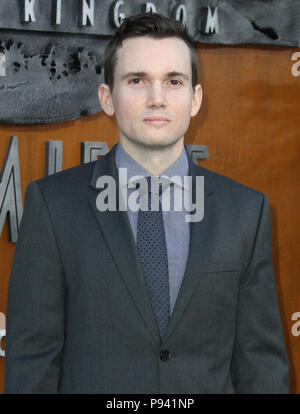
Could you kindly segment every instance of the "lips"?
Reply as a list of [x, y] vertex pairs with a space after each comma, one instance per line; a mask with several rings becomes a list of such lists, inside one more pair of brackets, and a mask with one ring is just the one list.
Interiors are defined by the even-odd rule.
[[164, 125], [169, 123], [171, 121], [168, 118], [160, 116], [153, 116], [151, 117], [147, 117], [143, 119], [143, 121], [149, 124], [156, 125]]

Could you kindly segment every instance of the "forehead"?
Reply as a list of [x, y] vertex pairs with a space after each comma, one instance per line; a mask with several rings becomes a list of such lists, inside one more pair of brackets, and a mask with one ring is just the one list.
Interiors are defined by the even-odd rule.
[[132, 37], [124, 40], [117, 53], [117, 60], [115, 76], [121, 75], [125, 72], [145, 72], [149, 73], [160, 72], [166, 72], [179, 71], [191, 76], [191, 57], [189, 48], [182, 39], [174, 37], [159, 39], [154, 39], [147, 37]]

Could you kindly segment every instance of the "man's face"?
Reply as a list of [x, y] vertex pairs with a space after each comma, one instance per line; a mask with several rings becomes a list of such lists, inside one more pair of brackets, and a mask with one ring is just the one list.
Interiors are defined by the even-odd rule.
[[120, 141], [126, 148], [126, 142], [132, 146], [159, 148], [173, 145], [182, 140], [190, 121], [190, 117], [196, 115], [201, 103], [201, 86], [197, 85], [194, 92], [191, 81], [191, 58], [189, 49], [183, 40], [173, 37], [162, 39], [153, 39], [146, 37], [133, 37], [125, 40], [118, 51], [114, 77], [114, 85], [110, 100], [119, 129]]

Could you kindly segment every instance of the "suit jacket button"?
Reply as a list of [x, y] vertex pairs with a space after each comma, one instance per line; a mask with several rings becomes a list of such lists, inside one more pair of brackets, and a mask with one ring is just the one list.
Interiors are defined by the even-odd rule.
[[168, 351], [170, 350], [164, 349], [160, 351], [160, 357], [161, 361], [166, 362], [171, 358], [171, 353]]

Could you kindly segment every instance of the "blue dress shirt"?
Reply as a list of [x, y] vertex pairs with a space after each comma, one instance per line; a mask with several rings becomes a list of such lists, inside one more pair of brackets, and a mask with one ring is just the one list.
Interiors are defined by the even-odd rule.
[[[184, 207], [184, 201], [185, 193], [190, 190], [185, 184], [184, 177], [188, 175], [189, 169], [188, 158], [184, 148], [179, 158], [160, 175], [165, 177], [164, 183], [168, 183], [163, 186], [163, 193], [168, 185], [170, 186], [170, 207], [169, 211], [163, 211], [163, 216], [167, 249], [169, 273], [170, 313], [172, 313], [181, 285], [184, 276], [189, 250], [190, 229], [189, 224], [186, 220], [187, 211]], [[135, 176], [153, 176], [149, 172], [129, 156], [120, 143], [116, 145], [115, 158], [116, 165], [118, 170], [121, 168], [127, 169], [127, 197], [136, 189], [128, 187], [128, 184], [132, 182]], [[129, 207], [127, 211], [134, 238], [136, 242], [138, 211], [132, 211]], [[174, 186], [179, 186], [182, 192], [182, 207], [179, 212], [174, 210]], [[180, 180], [172, 179], [175, 176], [180, 177]]]

